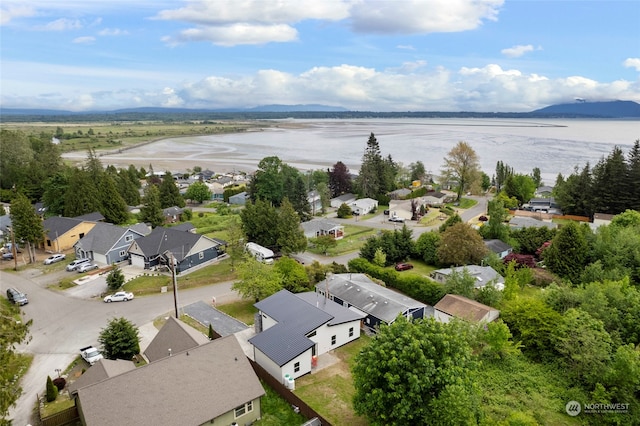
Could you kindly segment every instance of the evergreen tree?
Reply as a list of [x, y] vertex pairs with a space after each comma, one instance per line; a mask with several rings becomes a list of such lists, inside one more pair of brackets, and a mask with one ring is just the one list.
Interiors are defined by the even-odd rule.
[[121, 169], [120, 173], [115, 177], [116, 187], [118, 191], [127, 205], [132, 206], [139, 206], [141, 199], [139, 189], [139, 181], [137, 181], [137, 187], [130, 178], [128, 171]]
[[101, 330], [98, 341], [102, 347], [102, 352], [105, 358], [113, 360], [117, 359], [130, 360], [140, 352], [139, 339], [139, 334], [138, 330], [133, 323], [122, 317], [118, 318], [112, 318], [108, 323], [107, 327]]
[[145, 189], [145, 194], [142, 201], [143, 205], [140, 210], [139, 219], [144, 222], [150, 224], [154, 228], [163, 224], [164, 222], [164, 217], [159, 198], [159, 191], [157, 185], [148, 185]]
[[16, 241], [26, 241], [29, 254], [30, 262], [35, 262], [35, 245], [42, 241], [44, 235], [44, 231], [42, 221], [25, 195], [18, 193], [11, 203], [11, 208], [10, 213], [14, 235]]
[[141, 183], [139, 178], [144, 177], [144, 172], [141, 177], [141, 172], [143, 169], [140, 171], [137, 170], [133, 164], [132, 164], [128, 167], [126, 175], [132, 184], [137, 188], [141, 188]]
[[570, 280], [575, 284], [587, 261], [588, 248], [585, 236], [579, 226], [574, 222], [570, 222], [562, 227], [557, 233], [552, 242], [543, 252], [543, 256], [545, 264], [549, 269], [562, 277]]
[[299, 174], [295, 179], [290, 192], [289, 200], [294, 209], [299, 214], [300, 221], [305, 222], [310, 220], [312, 216], [311, 213], [311, 208], [308, 197], [308, 193], [302, 177]]
[[304, 251], [307, 245], [307, 240], [300, 225], [300, 218], [287, 198], [283, 200], [278, 216], [277, 227], [278, 236], [277, 239], [277, 245], [282, 253], [287, 255]]
[[120, 268], [116, 266], [110, 272], [107, 276], [106, 279], [108, 289], [112, 291], [116, 291], [120, 290], [125, 283], [125, 278]]
[[47, 402], [51, 402], [55, 401], [58, 395], [58, 390], [56, 386], [55, 387], [52, 380], [49, 375], [47, 378], [46, 385], [46, 398]]
[[366, 146], [358, 179], [360, 194], [364, 197], [377, 198], [382, 188], [383, 170], [383, 160], [381, 154], [379, 145], [374, 133], [371, 133]]
[[64, 216], [69, 217], [74, 217], [95, 212], [100, 211], [101, 207], [100, 201], [101, 197], [96, 185], [90, 178], [88, 173], [83, 169], [75, 169], [70, 176], [68, 189], [65, 195], [64, 202], [65, 209]]
[[162, 209], [175, 206], [180, 207], [184, 207], [185, 203], [184, 198], [181, 196], [172, 174], [167, 170], [159, 187], [159, 192], [160, 202]]
[[594, 168], [593, 173], [594, 188], [598, 188], [601, 190], [596, 191], [594, 200], [595, 208], [594, 212], [599, 212], [611, 214], [616, 214], [624, 211], [629, 203], [628, 195], [633, 191], [630, 186], [628, 169], [624, 155], [621, 149], [616, 146], [606, 159], [601, 159]]
[[626, 208], [633, 210], [640, 211], [640, 139], [635, 141], [633, 147], [629, 153], [628, 158], [628, 166], [629, 186], [630, 193], [628, 194], [630, 203]]
[[66, 194], [69, 189], [69, 182], [72, 171], [69, 167], [57, 172], [43, 183], [43, 190], [42, 201], [47, 210], [47, 215], [57, 216], [65, 214], [65, 202]]
[[127, 222], [129, 215], [127, 205], [117, 189], [114, 181], [110, 174], [105, 174], [102, 181], [101, 202], [101, 208], [100, 210], [104, 217], [106, 222], [116, 224], [121, 224]]
[[242, 228], [247, 237], [247, 241], [255, 242], [266, 247], [274, 247], [277, 245], [278, 233], [278, 227], [273, 225], [277, 223], [277, 210], [269, 203], [259, 199], [252, 203], [247, 203], [240, 214], [242, 221]]
[[531, 177], [532, 177], [536, 189], [540, 187], [542, 184], [541, 176], [541, 172], [540, 168], [537, 167], [533, 168], [533, 169]]
[[489, 200], [487, 209], [489, 217], [489, 221], [481, 228], [481, 232], [484, 238], [491, 239], [499, 239], [505, 242], [509, 236], [509, 231], [508, 226], [504, 223], [508, 216], [507, 212], [502, 201], [498, 199]]

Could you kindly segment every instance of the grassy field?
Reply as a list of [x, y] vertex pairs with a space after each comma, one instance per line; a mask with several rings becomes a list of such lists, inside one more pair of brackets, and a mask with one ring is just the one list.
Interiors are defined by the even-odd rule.
[[[337, 246], [326, 251], [329, 256], [337, 256], [359, 250], [369, 237], [377, 234], [378, 230], [369, 227], [346, 224], [344, 227], [345, 235], [343, 239], [337, 241]], [[319, 250], [313, 247], [308, 247], [307, 250], [313, 253], [322, 254]]]
[[230, 316], [235, 318], [250, 326], [254, 324], [254, 316], [257, 310], [253, 305], [255, 302], [252, 300], [243, 300], [236, 302], [232, 303], [218, 306], [216, 308]]
[[20, 131], [30, 136], [38, 137], [42, 135], [49, 138], [62, 131], [60, 148], [62, 152], [77, 151], [85, 151], [90, 147], [98, 150], [107, 149], [119, 149], [143, 143], [171, 137], [241, 132], [251, 128], [269, 126], [266, 122], [189, 121], [170, 123], [159, 121], [127, 121], [123, 122], [66, 123], [3, 123], [1, 129]]

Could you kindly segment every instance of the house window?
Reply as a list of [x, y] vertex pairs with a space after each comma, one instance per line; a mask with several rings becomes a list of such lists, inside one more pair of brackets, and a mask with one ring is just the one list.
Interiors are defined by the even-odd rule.
[[121, 257], [124, 257], [126, 254], [126, 250], [122, 250], [119, 252], [119, 256]]
[[51, 247], [52, 243], [51, 244], [51, 240], [47, 239], [47, 246], [50, 247]]
[[237, 418], [242, 416], [249, 412], [253, 411], [253, 403], [254, 402], [250, 401], [234, 409], [234, 417]]
[[200, 252], [199, 254], [199, 258], [200, 260], [204, 259], [204, 252]]
[[333, 335], [331, 338], [331, 345], [335, 345], [336, 343], [336, 335]]
[[129, 242], [133, 240], [133, 236], [132, 235], [129, 235], [125, 236], [125, 241], [128, 242]]
[[350, 327], [349, 330], [349, 337], [353, 337], [354, 332], [354, 328], [352, 327]]
[[300, 371], [300, 362], [296, 362], [294, 365], [294, 372], [296, 373]]

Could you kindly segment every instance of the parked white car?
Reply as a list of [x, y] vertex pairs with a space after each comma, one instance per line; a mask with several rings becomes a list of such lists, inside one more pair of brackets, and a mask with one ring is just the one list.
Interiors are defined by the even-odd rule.
[[125, 301], [125, 302], [133, 299], [134, 297], [133, 293], [121, 291], [120, 292], [116, 292], [115, 294], [107, 296], [104, 298], [104, 302], [108, 303], [113, 302]]
[[78, 267], [77, 270], [78, 273], [85, 273], [91, 270], [99, 268], [97, 264], [89, 263], [88, 264], [84, 264]]
[[66, 255], [64, 254], [54, 254], [44, 260], [44, 264], [47, 265], [48, 265], [64, 260], [66, 257]]

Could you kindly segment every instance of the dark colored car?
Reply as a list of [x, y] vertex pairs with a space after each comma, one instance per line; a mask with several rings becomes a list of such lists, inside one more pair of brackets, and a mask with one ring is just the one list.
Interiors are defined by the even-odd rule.
[[410, 263], [406, 263], [402, 262], [404, 263], [397, 263], [395, 266], [395, 270], [398, 271], [403, 271], [412, 269], [414, 266]]

